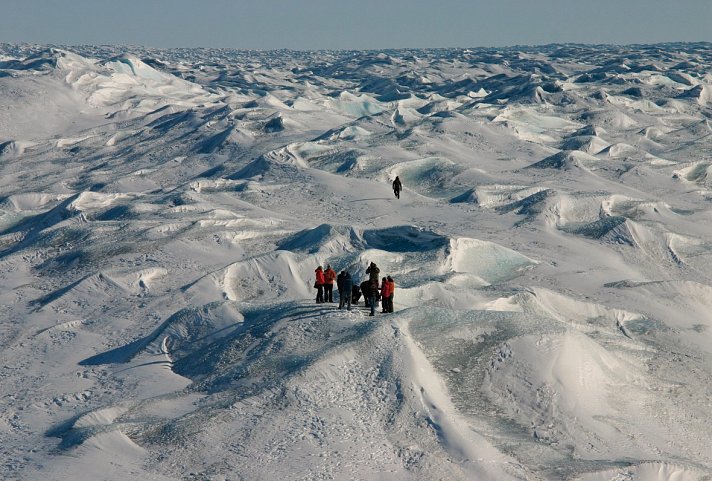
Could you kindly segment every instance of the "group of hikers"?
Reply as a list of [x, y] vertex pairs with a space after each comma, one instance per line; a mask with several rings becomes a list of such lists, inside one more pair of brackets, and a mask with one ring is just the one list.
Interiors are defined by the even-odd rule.
[[[329, 264], [325, 270], [319, 265], [315, 271], [315, 282], [314, 286], [317, 290], [316, 303], [333, 303], [333, 285], [336, 280], [339, 296], [339, 309], [345, 308], [350, 310], [352, 303], [357, 303], [363, 294], [366, 307], [370, 307], [370, 316], [374, 316], [377, 303], [381, 301], [382, 313], [393, 313], [393, 299], [395, 291], [395, 281], [389, 276], [383, 277], [379, 286], [379, 279], [380, 269], [372, 261], [366, 270], [370, 280], [355, 285], [349, 271], [343, 270], [337, 275]], [[400, 199], [400, 192], [402, 188], [402, 183], [397, 175], [391, 184], [396, 198]]]
[[369, 280], [356, 285], [348, 271], [344, 270], [337, 275], [329, 264], [325, 270], [319, 265], [315, 271], [315, 282], [314, 286], [317, 290], [316, 303], [333, 303], [333, 283], [336, 282], [339, 293], [339, 309], [345, 308], [350, 311], [352, 303], [356, 304], [363, 294], [366, 307], [370, 307], [370, 317], [375, 315], [377, 303], [381, 301], [382, 313], [393, 313], [393, 301], [395, 290], [395, 283], [391, 276], [383, 277], [379, 285], [379, 279], [380, 269], [372, 261], [365, 272], [369, 275]]

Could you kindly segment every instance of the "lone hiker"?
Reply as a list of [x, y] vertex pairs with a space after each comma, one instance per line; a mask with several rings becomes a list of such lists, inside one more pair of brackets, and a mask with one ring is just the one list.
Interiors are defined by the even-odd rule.
[[398, 176], [397, 175], [394, 181], [393, 180], [392, 186], [395, 196], [395, 197], [399, 199], [400, 193], [402, 189], [402, 185], [400, 180]]
[[317, 290], [316, 303], [324, 303], [323, 291], [323, 287], [325, 282], [324, 274], [322, 266], [318, 266], [315, 272], [315, 282], [314, 286]]

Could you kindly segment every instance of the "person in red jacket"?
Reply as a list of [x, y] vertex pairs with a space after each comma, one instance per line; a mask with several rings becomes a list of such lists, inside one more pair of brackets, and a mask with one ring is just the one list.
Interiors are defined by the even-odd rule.
[[315, 272], [315, 282], [314, 286], [317, 290], [316, 303], [323, 303], [324, 301], [323, 292], [323, 288], [325, 283], [325, 279], [323, 270], [322, 266], [318, 266]]
[[333, 283], [337, 276], [336, 272], [332, 269], [330, 265], [327, 265], [327, 269], [324, 273], [324, 302], [333, 303]]
[[390, 285], [386, 277], [382, 278], [381, 291], [381, 295], [382, 313], [388, 312], [387, 304], [389, 296], [389, 291]]
[[386, 302], [386, 312], [393, 313], [394, 311], [393, 303], [395, 288], [395, 283], [391, 276], [387, 276], [388, 292], [389, 296]]

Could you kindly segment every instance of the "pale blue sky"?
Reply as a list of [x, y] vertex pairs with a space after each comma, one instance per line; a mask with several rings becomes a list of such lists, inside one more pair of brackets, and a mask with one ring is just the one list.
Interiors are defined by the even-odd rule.
[[318, 49], [322, 48], [357, 49], [413, 47], [468, 47], [575, 42], [580, 43], [650, 43], [672, 41], [712, 41], [712, 0], [488, 0], [440, 0], [436, 2], [423, 0], [149, 0], [0, 0], [0, 42], [77, 45], [82, 44], [125, 44], [161, 47], [224, 47], [248, 49]]

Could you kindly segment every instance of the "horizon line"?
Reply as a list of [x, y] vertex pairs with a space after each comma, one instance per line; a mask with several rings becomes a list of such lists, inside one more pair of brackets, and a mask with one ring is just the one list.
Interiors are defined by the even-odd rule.
[[0, 42], [0, 46], [63, 48], [78, 48], [87, 47], [110, 48], [119, 48], [123, 47], [162, 51], [181, 50], [213, 50], [247, 52], [305, 52], [366, 52], [448, 50], [505, 50], [559, 47], [585, 47], [593, 48], [602, 46], [623, 48], [628, 47], [643, 47], [689, 45], [704, 45], [712, 47], [712, 41], [705, 40], [693, 41], [674, 41], [669, 41], [645, 43], [623, 43], [605, 42], [597, 43], [575, 42], [558, 42], [523, 44], [516, 44], [504, 46], [453, 46], [431, 47], [389, 47], [367, 48], [304, 48], [306, 49], [284, 47], [280, 48], [256, 48], [222, 47], [189, 46], [175, 47], [158, 47], [142, 44], [119, 43], [111, 44], [93, 44], [89, 43], [77, 44], [19, 42]]

